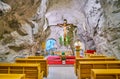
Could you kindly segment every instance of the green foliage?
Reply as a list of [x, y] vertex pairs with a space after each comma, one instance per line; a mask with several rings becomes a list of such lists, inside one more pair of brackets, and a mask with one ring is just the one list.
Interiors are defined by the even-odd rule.
[[63, 39], [62, 36], [60, 36], [59, 41], [60, 45], [68, 46], [70, 43], [70, 38], [71, 37], [67, 36]]
[[59, 41], [60, 45], [63, 45], [64, 40], [63, 42], [62, 37], [61, 35], [59, 38]]

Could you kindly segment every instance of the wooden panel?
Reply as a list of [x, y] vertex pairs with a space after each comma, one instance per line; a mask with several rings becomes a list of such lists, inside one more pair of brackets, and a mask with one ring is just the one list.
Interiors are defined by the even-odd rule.
[[0, 73], [8, 73], [8, 67], [6, 67], [2, 66], [1, 68], [0, 66]]
[[93, 68], [93, 65], [89, 64], [83, 64], [83, 66], [82, 64], [80, 68], [83, 69], [88, 69]]
[[90, 56], [90, 58], [104, 58], [106, 56]]
[[26, 75], [26, 79], [42, 79], [38, 76], [42, 74], [39, 73], [41, 72], [40, 65], [41, 64], [25, 64], [11, 63], [0, 63], [0, 73], [2, 73], [2, 75], [4, 71], [4, 74], [6, 70], [9, 71], [5, 73], [8, 74], [25, 74]]
[[120, 64], [108, 64], [108, 68], [111, 69], [120, 69]]
[[35, 63], [40, 64], [41, 70], [42, 71], [44, 71], [44, 76], [47, 77], [48, 75], [48, 67], [47, 60], [45, 59], [29, 59], [21, 58], [17, 58], [16, 61], [16, 63]]
[[106, 69], [107, 67], [107, 65], [105, 64], [94, 64], [93, 67], [95, 69]]
[[93, 69], [91, 70], [92, 74], [91, 72], [91, 78], [94, 79], [120, 79], [119, 75], [120, 77], [120, 69]]
[[116, 79], [116, 76], [114, 75], [96, 75], [96, 79]]
[[90, 73], [91, 73], [91, 69], [81, 69], [80, 72], [81, 73], [85, 74]]
[[0, 74], [0, 78], [3, 79], [25, 79], [25, 74]]
[[26, 57], [29, 59], [44, 59], [44, 56], [28, 56], [30, 57]]
[[89, 74], [81, 74], [79, 78], [81, 79], [85, 79], [83, 78], [88, 79], [86, 78], [90, 79], [90, 78]]
[[120, 74], [118, 74], [118, 79], [120, 79]]
[[88, 57], [93, 58], [103, 58], [107, 56], [101, 55], [92, 54]]

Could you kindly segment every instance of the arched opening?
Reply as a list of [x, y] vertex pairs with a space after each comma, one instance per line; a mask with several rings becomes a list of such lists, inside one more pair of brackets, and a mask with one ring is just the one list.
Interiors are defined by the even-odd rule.
[[56, 40], [52, 38], [51, 38], [47, 40], [46, 43], [46, 50], [49, 56], [51, 54], [56, 50], [55, 43], [56, 45]]

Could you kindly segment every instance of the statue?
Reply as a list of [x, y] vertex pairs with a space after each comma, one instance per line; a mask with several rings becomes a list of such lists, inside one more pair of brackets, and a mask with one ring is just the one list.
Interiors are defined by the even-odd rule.
[[63, 27], [64, 31], [64, 40], [66, 40], [67, 32], [67, 28], [73, 25], [74, 24], [67, 24], [67, 20], [65, 19], [64, 18], [64, 23], [62, 24], [57, 24], [58, 26]]

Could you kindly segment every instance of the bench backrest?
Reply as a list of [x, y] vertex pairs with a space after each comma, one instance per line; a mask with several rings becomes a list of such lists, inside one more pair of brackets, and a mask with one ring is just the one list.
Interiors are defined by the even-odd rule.
[[26, 79], [41, 79], [41, 74], [40, 73], [41, 71], [40, 64], [25, 64], [11, 63], [0, 63], [0, 74], [25, 74], [26, 76], [25, 75]]
[[35, 63], [40, 64], [41, 70], [44, 71], [44, 76], [47, 77], [48, 73], [48, 67], [47, 60], [45, 59], [31, 59], [21, 58], [17, 58], [16, 61], [16, 63]]
[[28, 56], [30, 57], [26, 57], [29, 59], [44, 59], [44, 56]]
[[88, 57], [93, 58], [103, 58], [107, 56], [99, 55], [91, 55]]
[[86, 78], [86, 77], [90, 78], [91, 70], [92, 69], [120, 69], [120, 61], [96, 61], [98, 62], [92, 61], [85, 61], [87, 62], [82, 61], [80, 62], [79, 63], [78, 70], [77, 70], [79, 75], [77, 76], [80, 78]]
[[91, 69], [91, 79], [120, 79], [120, 69]]

